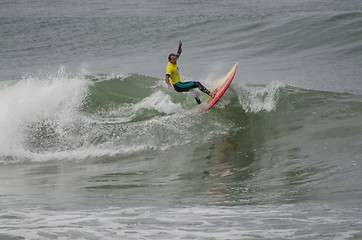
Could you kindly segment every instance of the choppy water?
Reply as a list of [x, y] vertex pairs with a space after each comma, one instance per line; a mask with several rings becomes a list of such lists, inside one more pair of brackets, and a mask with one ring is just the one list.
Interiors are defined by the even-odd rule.
[[[362, 239], [361, 181], [362, 135], [361, 127], [362, 101], [361, 67], [362, 53], [362, 3], [358, 1], [159, 1], [62, 2], [52, 1], [13, 1], [0, 3], [1, 54], [0, 65], [0, 239]], [[191, 94], [182, 94], [166, 88], [163, 78], [168, 54], [176, 50], [179, 38], [184, 43], [179, 65], [183, 80], [200, 80], [210, 89], [238, 61], [239, 67], [231, 87], [216, 106], [209, 111], [200, 113]]]

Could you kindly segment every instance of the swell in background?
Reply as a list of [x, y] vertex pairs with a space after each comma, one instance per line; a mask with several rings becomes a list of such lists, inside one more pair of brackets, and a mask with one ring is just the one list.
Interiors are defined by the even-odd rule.
[[180, 63], [181, 75], [188, 79], [202, 80], [209, 74], [223, 74], [234, 62], [239, 62], [240, 83], [268, 85], [274, 81], [301, 88], [339, 92], [361, 93], [361, 45], [362, 7], [360, 1], [284, 1], [203, 1], [169, 1], [161, 0], [149, 2], [140, 1], [126, 2], [110, 1], [102, 6], [97, 2], [62, 3], [48, 2], [40, 6], [35, 0], [33, 9], [31, 0], [28, 4], [15, 1], [1, 4], [1, 15], [0, 24], [3, 33], [1, 39], [0, 80], [19, 80], [24, 73], [49, 72], [56, 73], [59, 66], [63, 66], [70, 72], [78, 72], [85, 68], [93, 74], [106, 73], [136, 73], [157, 78], [163, 77], [168, 54], [176, 50], [178, 39], [184, 40], [184, 50]]

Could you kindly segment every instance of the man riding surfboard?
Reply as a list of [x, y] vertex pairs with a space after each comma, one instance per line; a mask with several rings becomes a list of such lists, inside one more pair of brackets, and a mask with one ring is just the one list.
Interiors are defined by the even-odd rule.
[[[198, 89], [211, 97], [214, 97], [216, 91], [211, 92], [206, 88], [199, 82], [195, 81], [181, 82], [180, 79], [179, 70], [177, 65], [177, 61], [180, 56], [182, 52], [182, 42], [180, 39], [179, 44], [179, 46], [176, 54], [173, 53], [169, 54], [168, 60], [169, 62], [167, 65], [166, 70], [165, 81], [169, 89], [173, 87], [177, 92], [186, 92], [190, 90], [196, 88], [200, 88]], [[201, 103], [200, 99], [196, 96], [195, 95], [195, 99], [199, 105]]]

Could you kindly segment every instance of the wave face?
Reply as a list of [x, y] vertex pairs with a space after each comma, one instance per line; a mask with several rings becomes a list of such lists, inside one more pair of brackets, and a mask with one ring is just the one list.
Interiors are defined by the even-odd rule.
[[[128, 75], [86, 75], [72, 76], [67, 74], [61, 69], [57, 75], [37, 76], [29, 76], [15, 83], [1, 84], [1, 131], [0, 148], [1, 162], [6, 163], [16, 161], [47, 161], [57, 159], [82, 159], [99, 156], [121, 154], [131, 154], [152, 149], [162, 151], [179, 146], [205, 143], [216, 136], [234, 136], [242, 149], [246, 146], [257, 144], [261, 146], [265, 143], [281, 144], [285, 147], [293, 143], [301, 149], [307, 148], [311, 146], [322, 149], [329, 145], [338, 143], [340, 147], [353, 149], [358, 146], [358, 140], [361, 136], [359, 122], [361, 102], [361, 96], [355, 95], [301, 89], [274, 82], [269, 85], [251, 85], [233, 84], [231, 88], [213, 110], [199, 114], [192, 94], [175, 92], [164, 88], [162, 80], [155, 78], [136, 74]], [[244, 139], [240, 142], [237, 138], [251, 133], [250, 139]], [[256, 143], [253, 138], [262, 140]]]

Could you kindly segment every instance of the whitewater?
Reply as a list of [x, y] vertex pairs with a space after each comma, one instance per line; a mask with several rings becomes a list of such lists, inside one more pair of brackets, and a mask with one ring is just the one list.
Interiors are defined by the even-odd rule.
[[[361, 173], [362, 150], [362, 71], [362, 6], [360, 1], [352, 0], [342, 1], [219, 1], [94, 1], [63, 2], [31, 1], [0, 2], [1, 55], [0, 62], [0, 239], [334, 239], [362, 239]], [[178, 62], [182, 81], [200, 81], [211, 90], [235, 63], [239, 63], [235, 78], [226, 93], [213, 108], [205, 112], [199, 110], [192, 93], [179, 93], [166, 87], [164, 77], [168, 53], [176, 51], [180, 38], [183, 42], [183, 52]]]

